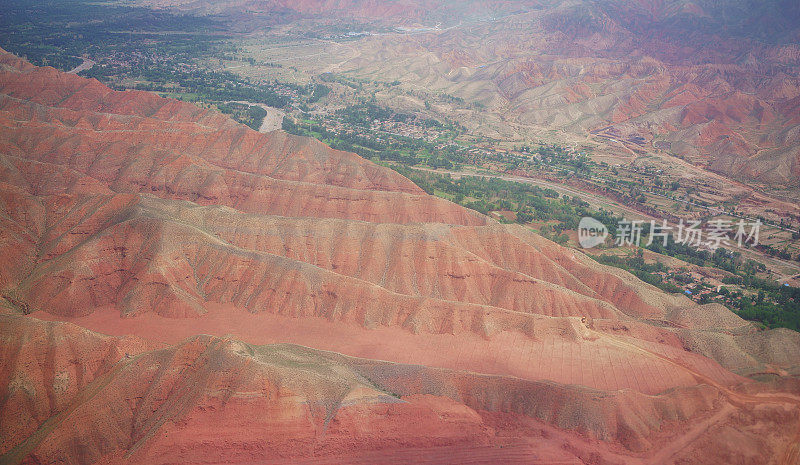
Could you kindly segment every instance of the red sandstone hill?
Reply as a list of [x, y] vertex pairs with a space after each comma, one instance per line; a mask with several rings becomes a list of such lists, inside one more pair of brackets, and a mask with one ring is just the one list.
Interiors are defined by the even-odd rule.
[[[0, 463], [249, 463], [503, 462], [532, 463], [714, 463], [738, 457], [745, 463], [781, 463], [797, 454], [798, 398], [790, 373], [799, 373], [800, 335], [790, 331], [760, 332], [721, 306], [698, 306], [683, 297], [667, 295], [621, 271], [608, 268], [519, 227], [503, 225], [451, 203], [427, 195], [402, 176], [350, 154], [280, 132], [260, 134], [215, 113], [141, 92], [114, 92], [92, 80], [32, 66], [5, 52], [0, 55], [0, 448]], [[766, 386], [745, 377], [759, 372], [787, 375]]]
[[[653, 464], [672, 453], [691, 460], [701, 457], [708, 463], [725, 462], [736, 456], [755, 463], [787, 447], [786, 438], [775, 431], [799, 426], [788, 398], [725, 391], [706, 385], [697, 385], [648, 396], [629, 390], [606, 392], [587, 388], [359, 359], [287, 344], [259, 346], [211, 336], [196, 336], [167, 347], [152, 347], [137, 338], [110, 338], [67, 323], [46, 323], [29, 317], [0, 314], [3, 362], [3, 416], [0, 458], [5, 463], [265, 463], [621, 463], [655, 450]], [[682, 438], [681, 425], [698, 425], [691, 442]], [[718, 449], [701, 449], [711, 443]]]

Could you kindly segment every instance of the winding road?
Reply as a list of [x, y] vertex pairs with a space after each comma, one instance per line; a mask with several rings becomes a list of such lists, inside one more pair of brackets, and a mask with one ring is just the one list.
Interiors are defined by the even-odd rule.
[[66, 73], [71, 74], [77, 74], [82, 71], [90, 69], [95, 66], [96, 62], [92, 60], [85, 57], [80, 57], [83, 61], [82, 63]]
[[259, 107], [265, 110], [267, 114], [264, 118], [259, 128], [258, 132], [263, 133], [267, 133], [276, 130], [281, 129], [285, 113], [281, 110], [264, 104], [246, 101], [229, 101], [225, 103], [236, 103]]

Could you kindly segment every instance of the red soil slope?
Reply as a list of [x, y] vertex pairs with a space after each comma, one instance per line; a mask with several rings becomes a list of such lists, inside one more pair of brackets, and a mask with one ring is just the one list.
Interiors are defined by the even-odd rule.
[[[698, 307], [685, 298], [667, 295], [621, 271], [605, 267], [516, 226], [506, 226], [423, 192], [402, 176], [347, 153], [282, 133], [260, 134], [194, 106], [139, 92], [114, 92], [93, 81], [28, 64], [2, 52], [0, 68], [0, 307], [6, 315], [0, 325], [1, 461], [104, 463], [229, 462], [308, 459], [309, 463], [467, 460], [529, 463], [679, 460], [698, 443], [716, 445], [702, 456], [713, 462], [717, 454], [740, 454], [740, 444], [755, 445], [754, 460], [774, 459], [791, 452], [798, 400], [768, 387], [760, 398], [735, 391], [754, 385], [742, 374], [797, 370], [800, 336], [791, 332], [760, 333], [724, 308]], [[332, 352], [318, 352], [276, 343], [290, 343]], [[44, 321], [65, 319], [80, 326]]]
[[[709, 462], [730, 457], [751, 457], [750, 464], [790, 447], [790, 439], [774, 432], [780, 428], [798, 428], [793, 397], [770, 394], [750, 395], [702, 385], [677, 389], [652, 397], [629, 391], [603, 392], [580, 387], [356, 359], [291, 345], [253, 346], [227, 338], [196, 336], [169, 347], [151, 348], [140, 340], [109, 338], [66, 323], [46, 323], [23, 315], [1, 315], [4, 361], [1, 387], [9, 393], [2, 401], [4, 420], [0, 460], [10, 463], [38, 463], [64, 461], [83, 463], [386, 463], [411, 460], [417, 463], [663, 463], [661, 457], [697, 459], [694, 450], [674, 450], [688, 424], [701, 426], [690, 439], [718, 447], [703, 453]], [[729, 437], [721, 437], [716, 430], [723, 429]]]

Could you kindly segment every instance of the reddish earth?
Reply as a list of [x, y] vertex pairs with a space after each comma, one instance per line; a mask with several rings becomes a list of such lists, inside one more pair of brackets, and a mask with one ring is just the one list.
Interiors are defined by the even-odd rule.
[[[426, 194], [402, 176], [350, 154], [280, 132], [261, 135], [215, 113], [141, 92], [114, 92], [94, 81], [31, 65], [2, 52], [0, 68], [0, 463], [397, 463], [721, 463], [791, 463], [797, 453], [800, 399], [792, 383], [800, 369], [800, 335], [790, 331], [759, 331], [721, 306], [697, 306], [687, 299], [665, 294], [617, 269], [608, 268], [519, 227], [506, 225]], [[747, 375], [780, 372], [780, 382], [758, 384]]]

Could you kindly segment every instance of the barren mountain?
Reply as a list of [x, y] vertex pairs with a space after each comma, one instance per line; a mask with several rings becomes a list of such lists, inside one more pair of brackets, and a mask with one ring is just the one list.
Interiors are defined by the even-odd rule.
[[535, 0], [468, 0], [456, 3], [446, 0], [395, 0], [389, 1], [371, 0], [224, 0], [137, 0], [138, 4], [156, 8], [169, 8], [202, 15], [214, 14], [256, 18], [271, 18], [275, 21], [284, 21], [321, 15], [365, 21], [386, 21], [398, 24], [426, 24], [432, 26], [438, 23], [452, 24], [462, 20], [483, 20], [491, 17], [519, 12], [543, 2]]
[[[1, 463], [281, 463], [483, 462], [533, 463], [720, 463], [736, 458], [744, 463], [796, 463], [800, 438], [798, 370], [800, 335], [787, 330], [760, 331], [721, 306], [698, 306], [684, 297], [665, 294], [620, 270], [602, 266], [578, 252], [563, 248], [521, 227], [505, 225], [425, 193], [397, 173], [321, 143], [276, 132], [261, 135], [218, 114], [142, 92], [114, 92], [95, 81], [31, 65], [4, 51], [0, 56], [0, 458]], [[747, 377], [765, 373], [778, 380], [764, 385]]]
[[[731, 12], [733, 2], [721, 2], [717, 7], [677, 2], [586, 2], [569, 2], [491, 23], [417, 38], [409, 51], [405, 38], [385, 39], [377, 46], [390, 56], [372, 60], [368, 51], [350, 67], [362, 75], [376, 77], [381, 63], [394, 63], [396, 72], [386, 76], [482, 102], [503, 116], [505, 121], [547, 130], [556, 128], [576, 135], [594, 134], [596, 138], [620, 142], [635, 153], [658, 149], [683, 156], [694, 163], [735, 178], [754, 180], [777, 186], [797, 186], [800, 181], [800, 107], [796, 104], [800, 95], [800, 40], [797, 10], [758, 15], [759, 5], [751, 12]], [[727, 23], [719, 18], [756, 19], [773, 25], [769, 38], [759, 24]], [[434, 62], [421, 65], [418, 56], [427, 56]], [[788, 25], [783, 18], [796, 18]]]
[[[445, 12], [451, 26], [416, 34], [378, 34], [346, 45], [351, 54], [335, 66], [335, 71], [382, 82], [399, 81], [409, 91], [423, 89], [434, 94], [450, 94], [487, 107], [473, 118], [459, 118], [471, 131], [501, 138], [519, 138], [559, 130], [573, 140], [591, 139], [609, 144], [616, 152], [640, 153], [664, 151], [730, 177], [780, 188], [800, 186], [800, 8], [796, 2], [777, 0], [671, 1], [563, 0], [528, 2], [374, 2], [358, 1], [292, 3], [295, 12], [324, 13], [333, 17], [355, 17], [390, 24], [418, 21], [423, 12]], [[246, 11], [274, 12], [279, 9], [274, 2], [248, 1]], [[195, 3], [178, 1], [167, 5], [184, 9]], [[305, 64], [318, 73], [329, 69]], [[423, 25], [434, 26], [437, 20], [429, 20]]]

